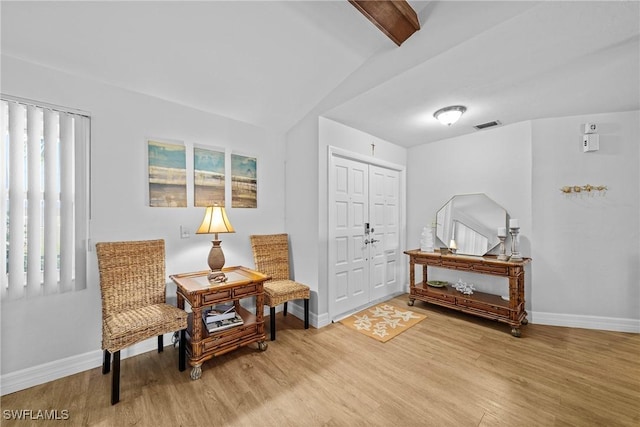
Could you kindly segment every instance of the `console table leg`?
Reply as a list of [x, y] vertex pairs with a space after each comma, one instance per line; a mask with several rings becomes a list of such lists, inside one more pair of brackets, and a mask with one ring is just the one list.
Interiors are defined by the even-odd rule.
[[517, 337], [521, 337], [521, 333], [520, 328], [516, 327], [513, 327], [511, 331], [512, 336]]
[[261, 351], [265, 351], [268, 347], [268, 343], [265, 341], [260, 341], [256, 344], [258, 344], [258, 349]]
[[408, 302], [407, 303], [408, 306], [414, 306], [415, 300], [414, 298], [410, 298]]
[[197, 380], [201, 378], [202, 374], [202, 371], [201, 364], [200, 364], [193, 366], [190, 374], [190, 378], [193, 380]]

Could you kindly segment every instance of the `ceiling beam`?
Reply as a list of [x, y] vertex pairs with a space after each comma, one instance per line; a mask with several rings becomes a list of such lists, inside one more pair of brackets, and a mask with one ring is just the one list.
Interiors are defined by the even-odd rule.
[[415, 10], [404, 0], [348, 0], [355, 7], [393, 41], [399, 46], [413, 34], [421, 28]]

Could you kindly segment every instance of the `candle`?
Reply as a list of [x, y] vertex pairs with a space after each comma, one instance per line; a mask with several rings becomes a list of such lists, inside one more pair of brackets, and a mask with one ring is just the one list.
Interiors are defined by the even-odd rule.
[[519, 228], [519, 220], [517, 219], [510, 219], [509, 222], [509, 228]]
[[497, 233], [498, 237], [506, 237], [507, 234], [506, 227], [499, 227]]

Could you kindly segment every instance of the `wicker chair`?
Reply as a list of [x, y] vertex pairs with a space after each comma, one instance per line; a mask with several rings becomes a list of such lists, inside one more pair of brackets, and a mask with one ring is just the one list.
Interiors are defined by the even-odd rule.
[[304, 328], [309, 329], [309, 306], [310, 290], [309, 286], [290, 280], [288, 234], [276, 234], [274, 235], [251, 235], [250, 237], [256, 269], [264, 274], [268, 275], [272, 278], [264, 283], [265, 305], [270, 306], [270, 340], [276, 340], [275, 311], [277, 305], [284, 304], [283, 315], [287, 315], [287, 302], [296, 299], [304, 299]]
[[112, 242], [101, 242], [96, 244], [102, 300], [102, 347], [104, 354], [102, 373], [106, 374], [110, 372], [112, 354], [113, 360], [111, 399], [112, 405], [119, 401], [120, 359], [120, 350], [154, 336], [158, 336], [158, 352], [163, 352], [163, 334], [180, 331], [179, 346], [179, 371], [185, 371], [185, 332], [187, 325], [187, 312], [166, 303], [165, 251], [164, 240], [150, 240], [146, 241]]

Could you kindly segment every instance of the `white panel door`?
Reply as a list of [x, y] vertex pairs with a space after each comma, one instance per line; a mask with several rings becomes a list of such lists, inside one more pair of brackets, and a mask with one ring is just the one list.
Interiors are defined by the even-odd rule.
[[400, 172], [333, 155], [330, 167], [329, 184], [329, 298], [331, 316], [335, 319], [364, 306], [371, 302], [392, 294], [400, 289], [398, 277], [398, 264], [400, 248], [400, 226], [399, 222], [400, 210]]
[[369, 249], [370, 267], [370, 297], [372, 301], [382, 298], [395, 292], [399, 289], [399, 282], [397, 272], [400, 248], [399, 203], [400, 176], [398, 171], [380, 167], [373, 165], [369, 166], [370, 185], [369, 189], [370, 201], [369, 215], [371, 228]]
[[368, 247], [364, 242], [366, 238], [364, 231], [368, 213], [368, 202], [369, 180], [368, 165], [351, 160], [334, 156], [330, 180], [331, 204], [329, 215], [330, 239], [330, 251], [329, 299], [335, 313], [343, 313], [367, 303], [369, 299], [369, 278]]

